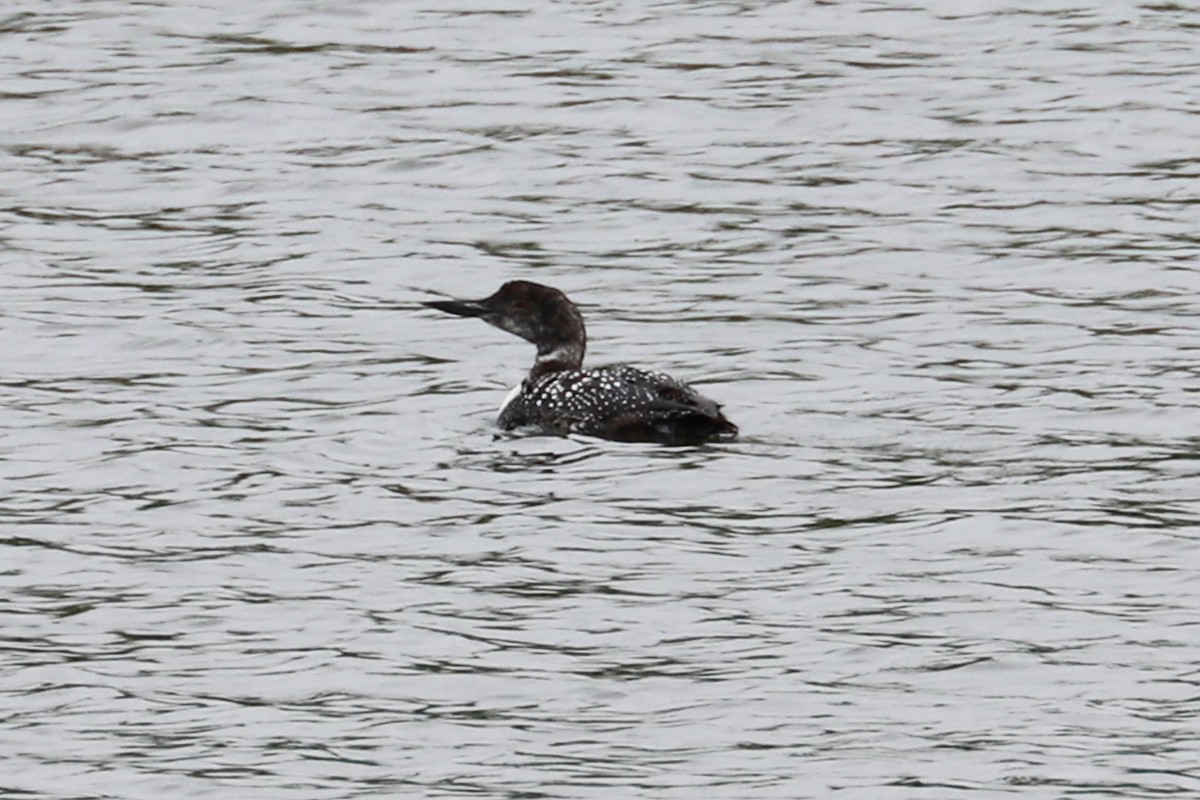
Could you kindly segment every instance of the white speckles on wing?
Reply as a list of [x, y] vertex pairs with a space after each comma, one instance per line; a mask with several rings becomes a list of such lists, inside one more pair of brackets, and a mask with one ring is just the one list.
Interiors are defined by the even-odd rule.
[[518, 388], [524, 390], [506, 400], [500, 415], [499, 424], [506, 429], [533, 425], [549, 432], [611, 436], [618, 432], [628, 437], [637, 426], [660, 427], [682, 417], [718, 416], [717, 407], [690, 387], [664, 374], [648, 372], [627, 366], [613, 366], [590, 370], [563, 370], [551, 373]]

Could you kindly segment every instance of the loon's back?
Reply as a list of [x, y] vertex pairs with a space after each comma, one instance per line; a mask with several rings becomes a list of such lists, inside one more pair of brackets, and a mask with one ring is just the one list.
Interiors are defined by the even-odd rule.
[[498, 422], [502, 429], [532, 427], [544, 432], [562, 435], [575, 433], [628, 442], [655, 442], [667, 444], [689, 444], [737, 436], [737, 427], [722, 415], [716, 403], [704, 397], [691, 387], [664, 374], [647, 372], [630, 366], [618, 365], [589, 370], [564, 370], [549, 373], [535, 380], [526, 380], [517, 395], [502, 408]]
[[656, 442], [668, 444], [689, 444], [736, 437], [738, 428], [721, 413], [719, 406], [687, 385], [661, 373], [653, 373], [622, 365], [584, 371], [582, 364], [587, 338], [579, 310], [558, 290], [527, 281], [511, 281], [489, 297], [479, 301], [429, 301], [425, 305], [460, 316], [479, 317], [491, 324], [534, 343], [539, 348], [533, 369], [502, 408], [498, 422], [502, 429], [531, 428], [554, 434], [578, 433], [622, 441]]

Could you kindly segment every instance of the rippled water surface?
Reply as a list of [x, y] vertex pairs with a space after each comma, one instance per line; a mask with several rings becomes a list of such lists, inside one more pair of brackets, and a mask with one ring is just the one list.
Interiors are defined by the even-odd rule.
[[[1192, 798], [1200, 794], [1200, 332], [1200, 54], [1195, 3], [948, 2], [449, 2], [74, 3], [16, 0], [0, 18], [1, 492], [0, 499], [0, 796], [21, 800], [211, 798], [491, 797], [504, 798]], [[418, 306], [434, 296], [481, 297], [512, 277], [554, 284], [579, 301], [590, 324], [592, 364], [626, 360], [693, 380], [742, 427], [741, 441], [697, 449], [495, 435], [494, 409], [533, 357], [528, 343]]]

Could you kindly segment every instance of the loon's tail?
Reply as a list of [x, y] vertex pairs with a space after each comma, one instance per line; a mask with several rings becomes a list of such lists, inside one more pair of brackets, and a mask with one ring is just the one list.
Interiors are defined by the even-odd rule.
[[718, 408], [702, 409], [687, 405], [666, 402], [656, 403], [633, 412], [608, 420], [605, 426], [605, 437], [619, 441], [632, 442], [650, 442], [671, 445], [693, 445], [713, 441], [728, 441], [737, 437], [739, 428], [722, 414]]

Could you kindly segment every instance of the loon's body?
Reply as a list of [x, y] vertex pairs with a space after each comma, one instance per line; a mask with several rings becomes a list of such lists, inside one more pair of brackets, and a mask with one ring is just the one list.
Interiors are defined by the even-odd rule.
[[507, 399], [497, 421], [501, 429], [534, 428], [542, 432], [561, 435], [576, 433], [621, 441], [690, 444], [736, 437], [738, 428], [723, 416], [718, 405], [672, 377], [622, 365], [585, 370], [581, 367], [586, 347], [586, 332], [578, 309], [558, 290], [528, 281], [511, 281], [490, 297], [477, 301], [430, 301], [424, 305], [460, 316], [476, 317], [536, 344], [538, 355], [529, 374]]

